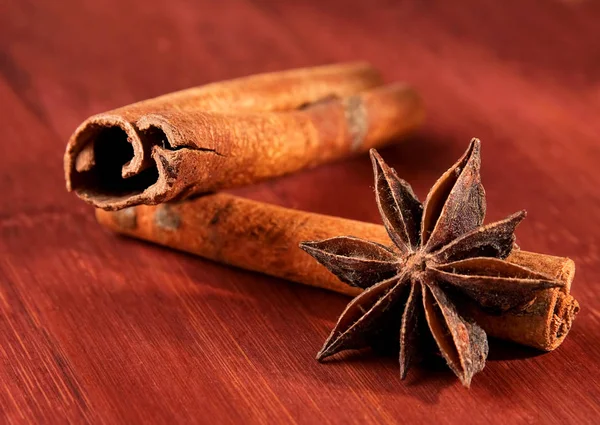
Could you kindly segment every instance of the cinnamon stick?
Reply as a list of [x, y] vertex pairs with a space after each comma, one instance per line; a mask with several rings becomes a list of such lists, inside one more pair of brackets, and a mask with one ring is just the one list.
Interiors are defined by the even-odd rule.
[[[319, 240], [341, 235], [350, 235], [386, 244], [391, 244], [384, 226], [278, 207], [226, 194], [218, 193], [183, 202], [153, 206], [138, 206], [114, 212], [96, 210], [96, 217], [101, 224], [117, 232], [195, 254], [219, 262], [350, 295], [355, 295], [361, 290], [344, 284], [297, 247], [300, 241]], [[575, 270], [574, 262], [570, 259], [515, 250], [507, 260], [548, 275], [565, 283], [565, 287], [543, 290], [532, 304], [522, 311], [495, 316], [474, 310], [477, 321], [489, 335], [546, 350], [553, 350], [560, 345], [569, 331], [573, 320], [579, 309], [578, 303], [569, 293]]]
[[383, 86], [379, 72], [367, 64], [357, 63], [302, 69], [252, 76], [203, 86], [165, 95], [90, 117], [79, 126], [68, 143], [64, 162], [67, 187], [84, 200], [100, 208], [113, 210], [139, 204], [153, 204], [182, 199], [191, 195], [247, 184], [290, 173], [376, 147], [401, 137], [417, 127], [423, 119], [423, 105], [413, 88], [398, 84]]

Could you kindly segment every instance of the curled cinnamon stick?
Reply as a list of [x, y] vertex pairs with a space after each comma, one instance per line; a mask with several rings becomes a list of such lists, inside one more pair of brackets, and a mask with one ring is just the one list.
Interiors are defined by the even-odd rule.
[[[154, 206], [140, 206], [113, 212], [96, 210], [96, 217], [101, 224], [117, 232], [195, 254], [219, 262], [354, 296], [361, 290], [344, 284], [297, 247], [300, 241], [319, 240], [341, 235], [350, 235], [390, 245], [390, 240], [383, 226], [335, 217], [288, 209], [225, 194], [213, 194], [184, 202]], [[545, 290], [526, 309], [495, 316], [474, 310], [477, 321], [489, 335], [546, 350], [553, 350], [563, 342], [579, 309], [577, 301], [569, 294], [576, 267], [571, 259], [514, 250], [508, 260], [565, 282], [565, 287]]]
[[190, 195], [238, 186], [297, 171], [385, 144], [415, 129], [423, 120], [423, 108], [420, 99], [412, 88], [399, 84], [383, 86], [378, 71], [368, 65], [359, 63], [311, 68], [259, 75], [211, 84], [165, 95], [90, 117], [73, 134], [67, 146], [64, 163], [68, 190], [73, 190], [83, 199], [100, 208], [113, 210], [139, 204], [153, 204], [182, 199]]

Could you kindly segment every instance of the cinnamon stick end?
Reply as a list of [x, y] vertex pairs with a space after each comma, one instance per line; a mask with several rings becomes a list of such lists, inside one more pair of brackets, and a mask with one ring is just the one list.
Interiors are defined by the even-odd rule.
[[150, 157], [152, 144], [147, 141], [143, 143], [141, 137], [147, 138], [145, 134], [140, 134], [133, 125], [123, 116], [111, 114], [100, 114], [91, 117], [79, 126], [70, 139], [64, 157], [64, 168], [67, 190], [75, 192], [80, 198], [96, 207], [113, 210], [127, 207], [144, 201], [152, 195], [149, 191], [156, 191], [160, 189], [159, 178], [159, 170]]
[[548, 328], [549, 334], [545, 341], [546, 342], [545, 346], [539, 347], [546, 351], [552, 351], [561, 345], [572, 326], [575, 317], [580, 309], [579, 303], [569, 294], [558, 292], [555, 306], [550, 319], [550, 324]]

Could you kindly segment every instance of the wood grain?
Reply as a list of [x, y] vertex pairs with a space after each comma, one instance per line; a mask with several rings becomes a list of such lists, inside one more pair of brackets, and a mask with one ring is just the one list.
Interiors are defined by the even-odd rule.
[[[0, 288], [0, 423], [441, 423], [595, 423], [600, 417], [600, 308], [599, 295], [600, 179], [597, 170], [600, 159], [600, 45], [600, 4], [590, 1], [531, 0], [447, 2], [342, 1], [286, 2], [258, 0], [140, 2], [114, 0], [41, 2], [0, 0]], [[572, 291], [583, 307], [566, 342], [549, 355], [492, 342], [490, 361], [467, 392], [444, 366], [433, 362], [417, 369], [404, 383], [398, 380], [397, 360], [360, 353], [321, 365], [313, 359], [347, 300], [341, 296], [226, 267], [107, 233], [95, 223], [91, 209], [63, 190], [62, 157], [67, 137], [86, 116], [171, 91], [241, 75], [364, 58], [384, 70], [387, 81], [408, 80], [419, 88], [427, 105], [428, 122], [418, 137], [381, 153], [422, 196], [474, 135], [483, 140], [483, 179], [488, 195], [488, 222], [525, 207], [530, 213], [517, 234], [522, 248], [574, 258], [578, 269]], [[369, 160], [364, 156], [236, 192], [255, 199], [377, 223]]]

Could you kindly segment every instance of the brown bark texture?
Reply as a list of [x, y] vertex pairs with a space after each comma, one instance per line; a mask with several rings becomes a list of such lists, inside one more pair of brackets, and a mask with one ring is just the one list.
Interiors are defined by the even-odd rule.
[[379, 72], [366, 63], [350, 63], [256, 75], [207, 85], [164, 95], [90, 117], [79, 126], [69, 140], [64, 159], [64, 165], [68, 191], [75, 191], [80, 198], [100, 208], [114, 210], [138, 204], [154, 204], [186, 198], [191, 195], [239, 186], [286, 174], [335, 160], [397, 140], [420, 125], [424, 116], [423, 104], [414, 89], [402, 84], [383, 85]]
[[[223, 193], [217, 193], [182, 202], [151, 206], [142, 205], [113, 212], [96, 209], [96, 216], [99, 222], [113, 231], [191, 253], [226, 264], [350, 295], [356, 295], [361, 290], [344, 284], [297, 246], [302, 241], [324, 239], [341, 235], [349, 235], [390, 245], [391, 241], [382, 225], [305, 212], [254, 201]], [[570, 330], [572, 322], [579, 309], [578, 302], [569, 294], [575, 271], [575, 264], [571, 259], [528, 252], [515, 249], [507, 260], [565, 282], [565, 287], [543, 290], [530, 305], [518, 310], [498, 315], [491, 315], [478, 310], [471, 311], [477, 321], [489, 335], [548, 351], [557, 348]]]

